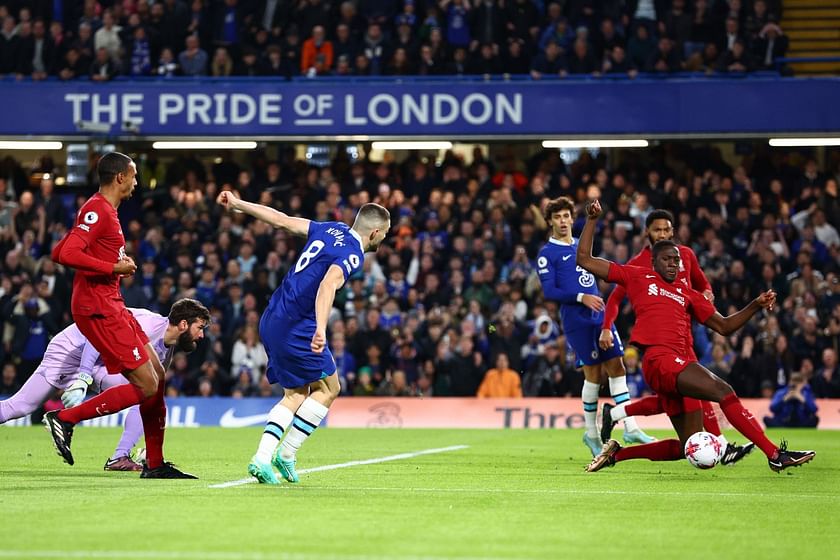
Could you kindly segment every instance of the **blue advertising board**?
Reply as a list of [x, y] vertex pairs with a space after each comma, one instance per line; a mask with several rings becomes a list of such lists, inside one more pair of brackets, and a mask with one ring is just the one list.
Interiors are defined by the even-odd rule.
[[504, 136], [538, 137], [603, 134], [648, 135], [807, 133], [840, 131], [840, 112], [833, 109], [840, 94], [840, 80], [832, 78], [816, 79], [755, 78], [751, 79], [697, 79], [601, 81], [597, 80], [569, 80], [490, 82], [471, 81], [337, 81], [211, 80], [78, 82], [0, 82], [0, 102], [8, 109], [0, 121], [0, 136], [57, 136], [90, 135], [90, 124], [105, 134], [162, 137], [180, 136], [269, 138], [274, 137], [475, 137]]

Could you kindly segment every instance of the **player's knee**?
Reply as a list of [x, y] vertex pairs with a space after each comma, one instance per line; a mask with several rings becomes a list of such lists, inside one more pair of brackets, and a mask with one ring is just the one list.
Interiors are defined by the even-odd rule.
[[144, 397], [148, 398], [156, 394], [157, 392], [159, 380], [155, 376], [155, 378], [147, 381], [140, 385], [140, 388], [143, 393]]
[[716, 402], [721, 402], [727, 395], [734, 394], [734, 390], [730, 384], [723, 380], [718, 378], [715, 384], [715, 392]]

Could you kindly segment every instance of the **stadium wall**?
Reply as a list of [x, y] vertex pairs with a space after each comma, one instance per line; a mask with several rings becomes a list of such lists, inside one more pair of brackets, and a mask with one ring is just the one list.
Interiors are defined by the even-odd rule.
[[[355, 397], [336, 399], [326, 420], [327, 426], [345, 428], [476, 428], [553, 429], [584, 428], [579, 398], [546, 399], [542, 398], [508, 399], [448, 398], [423, 399], [408, 398]], [[233, 428], [263, 426], [267, 420], [268, 412], [277, 402], [275, 398], [256, 398], [238, 399], [225, 397], [199, 398], [167, 398], [167, 427], [191, 427], [212, 426]], [[820, 429], [840, 429], [840, 400], [821, 399], [816, 401], [819, 407]], [[760, 419], [769, 414], [770, 399], [743, 399], [744, 405]], [[97, 427], [121, 426], [124, 412], [110, 416], [86, 421], [82, 425]], [[667, 429], [672, 427], [666, 415], [638, 418], [641, 427]], [[5, 424], [7, 426], [24, 426], [33, 424], [28, 416]], [[729, 427], [724, 417], [719, 413], [722, 426]]]

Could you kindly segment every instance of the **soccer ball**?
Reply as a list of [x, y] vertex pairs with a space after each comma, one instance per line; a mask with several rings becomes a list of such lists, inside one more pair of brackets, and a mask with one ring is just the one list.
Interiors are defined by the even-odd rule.
[[717, 436], [707, 432], [697, 432], [687, 439], [684, 450], [686, 458], [690, 464], [699, 469], [709, 469], [717, 465], [721, 458], [724, 451], [724, 448]]

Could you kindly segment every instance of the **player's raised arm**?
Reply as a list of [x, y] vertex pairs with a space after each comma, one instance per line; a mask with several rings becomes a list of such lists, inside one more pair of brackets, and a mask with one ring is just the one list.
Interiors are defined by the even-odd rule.
[[336, 292], [345, 283], [344, 272], [340, 266], [333, 264], [329, 268], [320, 284], [316, 297], [315, 304], [316, 331], [311, 342], [311, 348], [313, 352], [322, 353], [326, 345], [326, 328], [330, 310], [333, 304]]
[[222, 191], [217, 198], [217, 203], [229, 211], [240, 211], [256, 218], [273, 226], [287, 231], [295, 235], [304, 237], [308, 236], [310, 220], [291, 216], [267, 206], [242, 200], [231, 191]]
[[776, 298], [776, 293], [772, 290], [768, 290], [757, 297], [745, 307], [734, 314], [724, 317], [720, 313], [716, 312], [707, 319], [704, 324], [722, 335], [727, 336], [733, 333], [745, 325], [756, 313], [762, 309], [772, 310], [775, 304]]
[[576, 258], [577, 265], [581, 267], [602, 279], [606, 279], [609, 273], [610, 261], [592, 256], [593, 243], [596, 224], [601, 212], [601, 203], [597, 200], [587, 204], [586, 209], [587, 219], [579, 241]]

